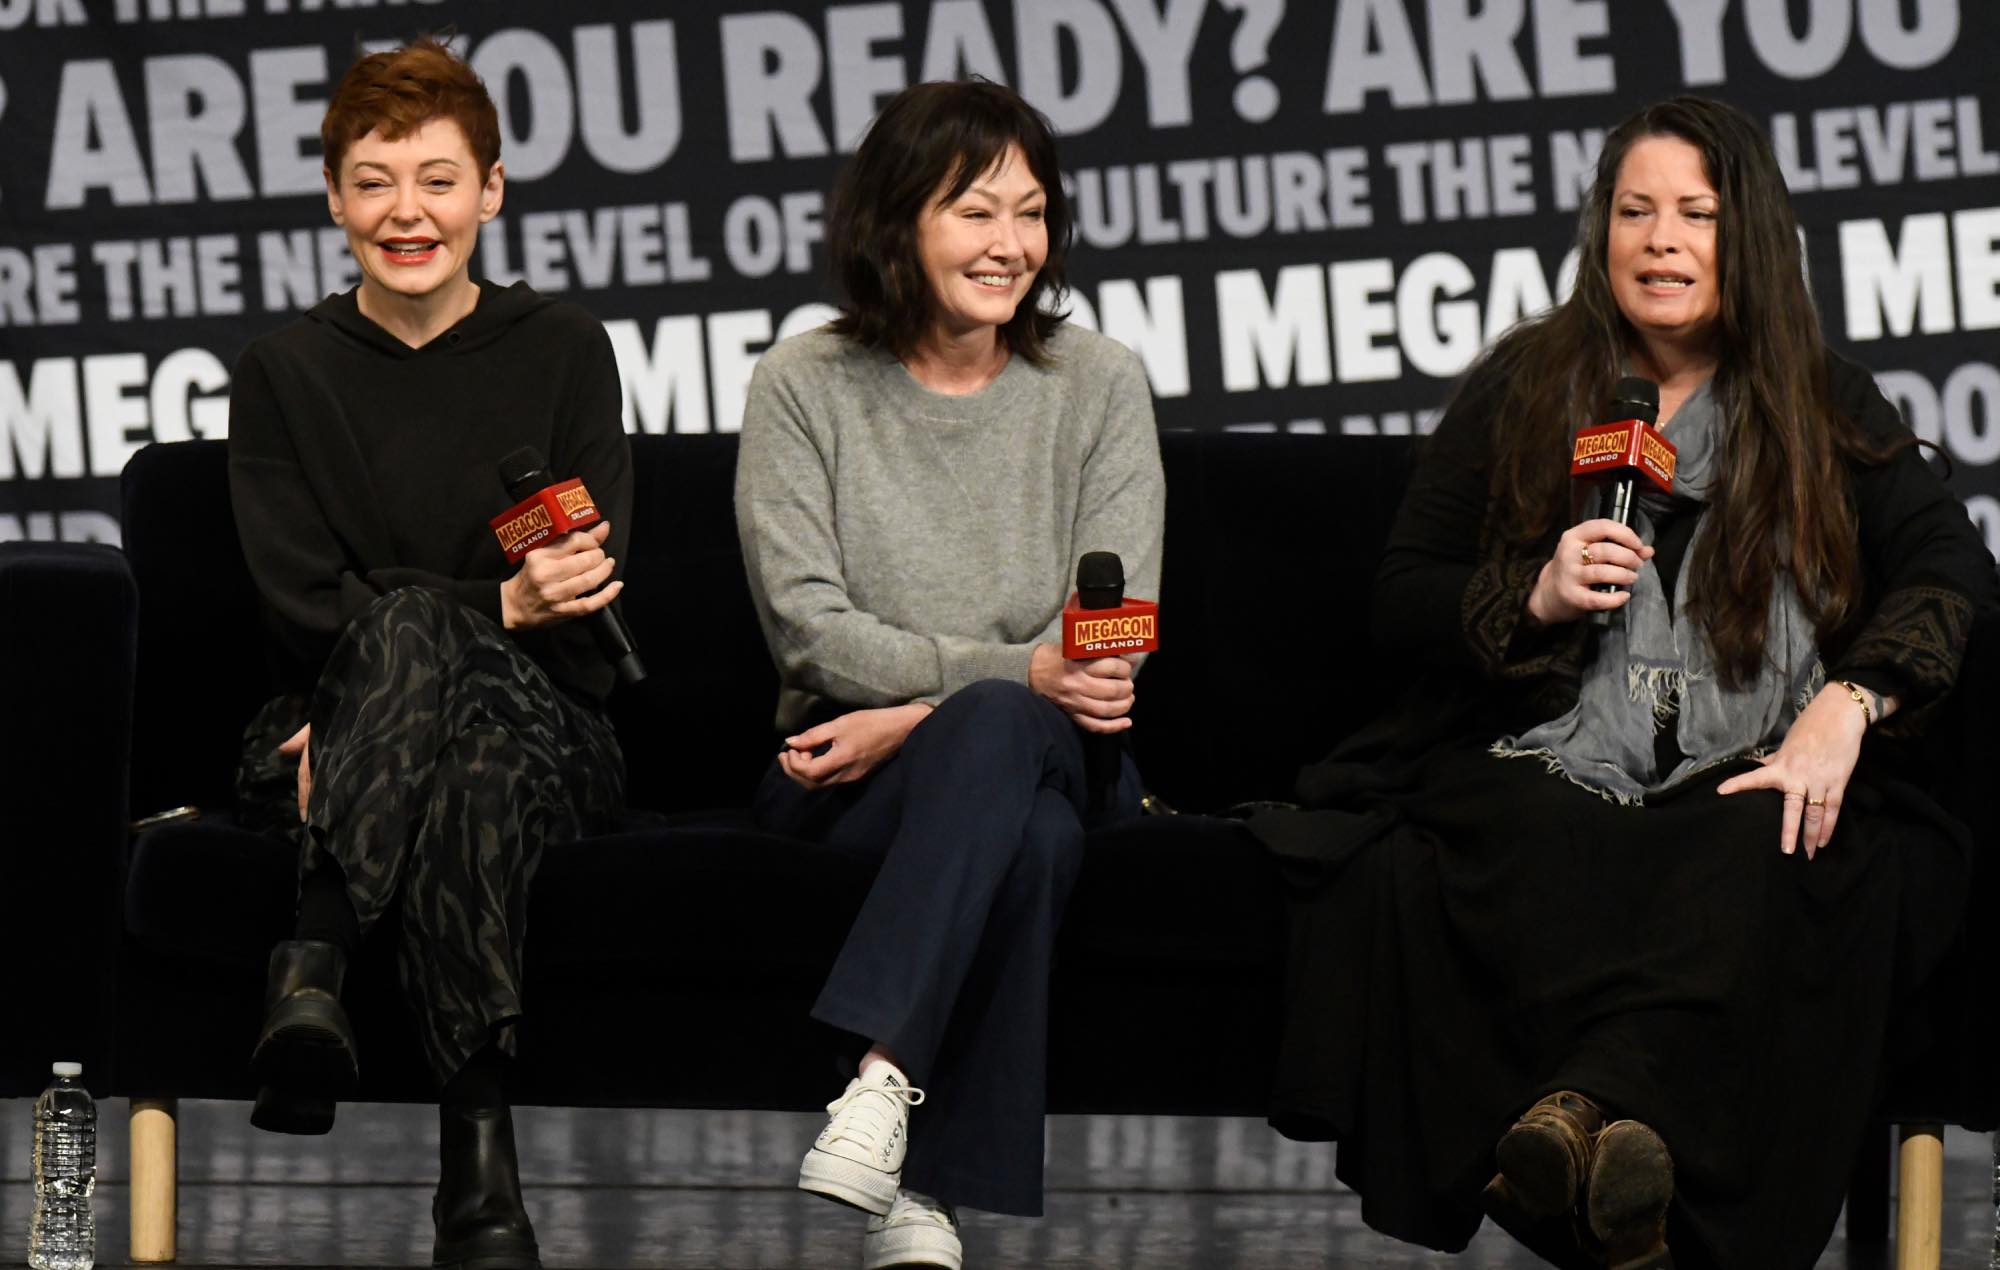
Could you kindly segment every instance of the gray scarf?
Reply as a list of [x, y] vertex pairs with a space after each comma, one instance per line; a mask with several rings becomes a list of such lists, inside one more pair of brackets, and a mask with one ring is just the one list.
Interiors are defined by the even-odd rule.
[[[1656, 568], [1641, 567], [1629, 602], [1610, 616], [1584, 669], [1578, 704], [1567, 713], [1515, 737], [1502, 737], [1490, 749], [1499, 756], [1542, 758], [1551, 771], [1621, 804], [1634, 804], [1700, 771], [1744, 755], [1760, 753], [1777, 741], [1824, 680], [1813, 628], [1788, 571], [1779, 571], [1769, 601], [1763, 663], [1754, 682], [1740, 691], [1721, 685], [1708, 641], [1685, 615], [1692, 561], [1708, 527], [1705, 511], [1725, 422], [1710, 381], [1695, 391], [1672, 417], [1667, 437], [1678, 449], [1673, 493], [1646, 492], [1635, 500], [1633, 527], [1643, 541], [1653, 542], [1655, 521], [1677, 504], [1700, 503], [1699, 519], [1669, 607]], [[1669, 772], [1656, 772], [1655, 732], [1672, 718], [1683, 759]]]

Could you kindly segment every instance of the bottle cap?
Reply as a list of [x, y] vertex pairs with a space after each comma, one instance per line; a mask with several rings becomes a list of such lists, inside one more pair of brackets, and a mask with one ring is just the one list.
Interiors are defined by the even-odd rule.
[[61, 1078], [76, 1078], [81, 1076], [83, 1070], [81, 1063], [73, 1062], [57, 1061], [52, 1066], [52, 1071], [55, 1076]]

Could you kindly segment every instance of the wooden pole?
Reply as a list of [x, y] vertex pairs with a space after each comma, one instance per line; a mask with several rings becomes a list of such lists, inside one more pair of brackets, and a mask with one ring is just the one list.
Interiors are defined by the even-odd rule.
[[177, 1099], [131, 1099], [130, 1105], [130, 1257], [136, 1263], [175, 1262], [177, 1255]]
[[1898, 1211], [1896, 1235], [1896, 1270], [1939, 1270], [1941, 1247], [1943, 1161], [1942, 1126], [1931, 1122], [1900, 1125], [1901, 1139], [1898, 1180]]

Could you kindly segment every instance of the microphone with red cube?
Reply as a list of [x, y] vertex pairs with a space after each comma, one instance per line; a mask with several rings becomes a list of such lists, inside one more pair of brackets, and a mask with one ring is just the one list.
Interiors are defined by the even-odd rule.
[[[1579, 430], [1574, 443], [1570, 471], [1573, 480], [1612, 484], [1607, 518], [1629, 527], [1637, 483], [1642, 480], [1663, 494], [1671, 494], [1677, 460], [1675, 447], [1655, 428], [1659, 406], [1657, 383], [1629, 375], [1617, 382], [1605, 422]], [[1594, 612], [1592, 621], [1600, 626], [1609, 622], [1608, 611]], [[1606, 593], [1617, 590], [1614, 584], [1600, 582], [1593, 589]]]
[[[1062, 612], [1062, 654], [1068, 660], [1085, 660], [1155, 651], [1159, 648], [1157, 602], [1125, 597], [1122, 560], [1115, 552], [1091, 551], [1080, 557], [1077, 569], [1077, 588]], [[1092, 734], [1083, 736], [1089, 806], [1093, 816], [1107, 810], [1122, 767], [1123, 741], [1119, 735]]]
[[1101, 657], [1155, 651], [1158, 647], [1158, 606], [1156, 602], [1125, 598], [1122, 559], [1114, 552], [1092, 551], [1081, 556], [1077, 570], [1077, 589], [1063, 611], [1063, 657], [1072, 660], [1088, 660]]
[[[547, 471], [544, 458], [532, 447], [522, 447], [500, 460], [499, 473], [515, 505], [489, 522], [509, 562], [518, 564], [529, 552], [551, 543], [568, 532], [590, 528], [603, 518], [580, 477], [557, 482]], [[582, 617], [605, 660], [611, 665], [620, 681], [629, 685], [644, 679], [647, 674], [627, 625], [613, 606], [608, 605]]]

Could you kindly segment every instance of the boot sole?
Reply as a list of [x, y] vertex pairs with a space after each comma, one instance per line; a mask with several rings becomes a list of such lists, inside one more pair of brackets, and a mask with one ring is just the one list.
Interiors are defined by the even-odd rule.
[[801, 1165], [798, 1185], [800, 1189], [877, 1216], [887, 1216], [900, 1186], [900, 1173], [892, 1174], [822, 1151], [816, 1147], [809, 1150]]
[[1515, 1205], [1530, 1218], [1546, 1219], [1572, 1210], [1582, 1180], [1574, 1170], [1571, 1153], [1561, 1132], [1550, 1126], [1527, 1123], [1515, 1125], [1501, 1138], [1495, 1149], [1496, 1164]]
[[252, 1071], [262, 1083], [281, 1089], [336, 1100], [352, 1093], [358, 1081], [358, 1061], [349, 1037], [351, 1033], [344, 1010], [332, 998], [295, 997], [280, 1005], [275, 1023], [267, 1027], [252, 1055]]
[[1672, 1270], [1673, 1261], [1664, 1241], [1664, 1219], [1673, 1194], [1673, 1170], [1670, 1154], [1658, 1134], [1645, 1125], [1624, 1121], [1624, 1127], [1610, 1126], [1600, 1135], [1589, 1181], [1586, 1215], [1591, 1232], [1604, 1247], [1606, 1264], [1614, 1270]]

